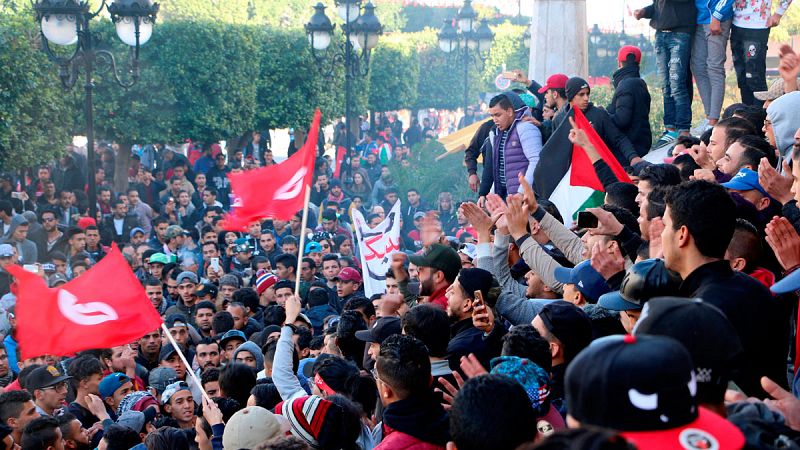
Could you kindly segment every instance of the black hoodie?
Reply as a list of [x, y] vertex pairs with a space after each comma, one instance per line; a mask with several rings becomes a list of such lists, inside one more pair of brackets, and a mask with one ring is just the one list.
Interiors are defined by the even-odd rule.
[[437, 399], [431, 392], [424, 395], [414, 396], [389, 404], [383, 412], [383, 423], [387, 428], [404, 433], [424, 442], [430, 443], [444, 447], [450, 439], [449, 430], [449, 416]]

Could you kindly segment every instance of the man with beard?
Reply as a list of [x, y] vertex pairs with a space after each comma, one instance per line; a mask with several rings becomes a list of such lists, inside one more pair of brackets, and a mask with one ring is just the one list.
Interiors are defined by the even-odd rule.
[[204, 337], [197, 345], [195, 349], [195, 360], [198, 366], [196, 373], [199, 378], [206, 369], [213, 367], [220, 367], [220, 344], [209, 337]]
[[[461, 260], [456, 251], [449, 247], [439, 244], [433, 244], [420, 255], [409, 255], [409, 262], [418, 267], [420, 284], [420, 290], [419, 297], [428, 297], [427, 302], [445, 309], [447, 308], [447, 298], [445, 294], [448, 288], [455, 280], [461, 268]], [[407, 281], [408, 273], [396, 274], [402, 292], [402, 282]]]
[[69, 413], [65, 413], [58, 417], [59, 424], [64, 442], [64, 448], [70, 450], [89, 450], [95, 448], [91, 443], [89, 436], [89, 430], [83, 427], [80, 421], [73, 415]]
[[215, 305], [210, 301], [202, 301], [197, 304], [194, 318], [197, 329], [203, 337], [212, 337], [212, 323], [214, 315], [217, 311]]

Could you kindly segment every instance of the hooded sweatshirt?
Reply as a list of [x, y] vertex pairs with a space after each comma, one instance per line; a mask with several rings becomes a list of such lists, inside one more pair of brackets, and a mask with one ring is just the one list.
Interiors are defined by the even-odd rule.
[[33, 264], [37, 262], [38, 258], [38, 251], [34, 242], [28, 239], [21, 241], [16, 241], [12, 239], [12, 237], [17, 228], [22, 225], [28, 225], [27, 219], [21, 215], [14, 215], [11, 220], [11, 224], [7, 233], [4, 238], [3, 242], [15, 246], [19, 256], [19, 264]]
[[787, 159], [791, 158], [791, 150], [793, 146], [795, 133], [800, 127], [800, 117], [797, 113], [800, 109], [800, 91], [795, 91], [783, 95], [770, 104], [767, 110], [767, 117], [771, 122], [775, 139], [775, 143], [780, 155]]
[[264, 365], [263, 357], [262, 353], [260, 349], [253, 341], [247, 341], [237, 347], [233, 354], [233, 360], [235, 361], [237, 356], [241, 351], [245, 351], [249, 352], [253, 355], [256, 360], [257, 369], [259, 370], [263, 369]]

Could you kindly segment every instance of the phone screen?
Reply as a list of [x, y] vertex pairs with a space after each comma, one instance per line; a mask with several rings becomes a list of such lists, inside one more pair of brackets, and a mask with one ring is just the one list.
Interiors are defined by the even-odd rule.
[[590, 212], [586, 211], [582, 211], [578, 213], [578, 219], [577, 223], [580, 228], [596, 228], [598, 225], [598, 221], [596, 216]]

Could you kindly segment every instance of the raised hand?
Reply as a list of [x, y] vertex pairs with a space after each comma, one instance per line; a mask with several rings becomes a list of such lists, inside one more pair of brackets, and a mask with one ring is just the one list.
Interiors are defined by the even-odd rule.
[[774, 252], [776, 257], [784, 270], [793, 268], [800, 264], [800, 236], [790, 222], [785, 217], [775, 217], [766, 225], [766, 240]]
[[623, 226], [612, 213], [601, 208], [598, 207], [594, 208], [588, 208], [587, 211], [592, 213], [598, 220], [598, 227], [589, 229], [594, 235], [600, 235], [615, 236], [622, 232]]
[[508, 224], [509, 232], [514, 239], [518, 239], [526, 234], [529, 215], [528, 205], [523, 203], [522, 195], [517, 194], [508, 196], [508, 210], [506, 214], [506, 220]]
[[469, 222], [476, 230], [478, 234], [478, 243], [489, 242], [490, 236], [490, 231], [493, 224], [492, 218], [482, 209], [477, 204], [470, 202], [464, 202], [460, 207], [462, 212]]
[[523, 197], [524, 201], [528, 206], [530, 212], [535, 213], [539, 207], [538, 204], [535, 193], [532, 187], [525, 178], [523, 173], [519, 173], [518, 178], [520, 185], [523, 189]]
[[649, 230], [649, 243], [650, 251], [649, 258], [664, 258], [663, 251], [662, 240], [661, 236], [663, 231], [665, 228], [662, 218], [658, 217], [651, 220]]
[[[762, 158], [758, 166], [759, 183], [770, 196], [778, 201], [782, 204], [786, 204], [793, 199], [791, 189], [794, 179], [790, 176], [781, 175], [777, 170], [772, 167], [766, 158]], [[788, 174], [792, 171], [784, 160], [783, 165], [784, 172]]]
[[618, 273], [625, 270], [625, 262], [618, 246], [614, 245], [611, 253], [602, 248], [600, 243], [596, 242], [591, 251], [591, 258], [590, 262], [592, 267], [606, 280], [608, 280]]

